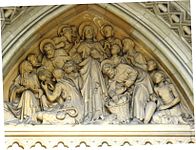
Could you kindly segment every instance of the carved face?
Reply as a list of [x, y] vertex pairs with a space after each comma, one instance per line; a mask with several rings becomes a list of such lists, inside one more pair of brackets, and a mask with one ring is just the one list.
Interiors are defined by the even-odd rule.
[[120, 51], [120, 47], [117, 45], [113, 45], [111, 51], [112, 55], [117, 55]]
[[23, 75], [26, 73], [29, 73], [33, 71], [33, 68], [30, 62], [28, 61], [23, 61], [20, 66], [20, 74]]
[[64, 74], [64, 73], [62, 69], [55, 69], [53, 72], [53, 76], [54, 76], [56, 80], [61, 79], [63, 78]]
[[74, 72], [76, 68], [75, 69], [74, 64], [66, 64], [64, 67], [64, 71], [69, 74], [70, 73]]
[[161, 72], [156, 72], [153, 77], [153, 82], [157, 84], [161, 82], [162, 80], [163, 82], [164, 76]]
[[52, 58], [54, 55], [54, 46], [50, 43], [48, 43], [44, 45], [44, 51], [47, 57], [48, 58]]
[[84, 29], [84, 37], [87, 39], [92, 39], [94, 35], [94, 30], [92, 26], [85, 26]]
[[68, 42], [72, 42], [72, 36], [73, 32], [71, 28], [64, 28], [63, 31], [64, 38], [65, 36]]
[[50, 81], [52, 77], [51, 72], [47, 71], [49, 70], [43, 69], [45, 70], [38, 71], [38, 78], [42, 81]]
[[30, 73], [31, 72], [33, 71], [33, 67], [29, 62], [26, 67], [26, 71]]
[[157, 67], [157, 65], [155, 61], [151, 60], [147, 62], [147, 65], [148, 71], [152, 71], [156, 69]]
[[133, 41], [132, 41], [129, 39], [125, 39], [122, 41], [123, 47], [123, 52], [126, 53], [132, 53], [132, 51], [134, 51], [133, 47], [134, 49], [134, 45]]
[[32, 65], [34, 67], [38, 65], [38, 57], [37, 59], [36, 55], [30, 55], [28, 58], [28, 60]]
[[113, 67], [111, 66], [113, 65], [107, 64], [106, 63], [103, 67], [103, 73], [106, 74], [111, 80], [115, 75], [115, 71]]
[[103, 33], [106, 38], [113, 36], [113, 28], [110, 26], [105, 26], [103, 30]]

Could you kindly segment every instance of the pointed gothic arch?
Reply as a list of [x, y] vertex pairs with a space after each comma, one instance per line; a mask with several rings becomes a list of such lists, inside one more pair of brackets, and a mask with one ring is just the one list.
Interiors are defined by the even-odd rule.
[[[5, 36], [3, 36], [4, 43], [3, 44], [3, 73], [5, 81], [10, 80], [10, 76], [9, 74], [13, 75], [13, 70], [17, 68], [18, 64], [30, 51], [29, 49], [32, 49], [32, 43], [38, 43], [44, 37], [57, 34], [54, 33], [61, 24], [70, 23], [76, 18], [75, 22], [77, 23], [77, 17], [85, 13], [90, 15], [95, 14], [99, 17], [106, 20], [111, 23], [115, 25], [117, 30], [120, 29], [123, 33], [127, 33], [122, 36], [129, 36], [135, 39], [136, 42], [143, 46], [145, 51], [150, 55], [155, 58], [164, 69], [168, 73], [179, 89], [183, 96], [189, 104], [190, 109], [193, 111], [193, 107], [194, 103], [193, 101], [192, 86], [192, 78], [191, 49], [178, 37], [165, 25], [160, 22], [157, 18], [152, 18], [155, 17], [151, 14], [148, 14], [147, 10], [142, 9], [142, 7], [138, 4], [126, 5], [126, 7], [122, 4], [101, 4], [97, 5], [56, 6], [49, 6], [45, 8], [36, 8], [29, 13], [34, 13], [34, 11], [40, 11], [40, 14], [36, 15], [34, 20], [32, 21], [33, 18], [29, 19], [25, 25], [21, 24], [21, 28], [17, 29], [13, 26], [12, 30], [16, 30], [11, 35], [7, 36], [8, 32], [5, 31]], [[28, 17], [28, 13], [19, 17]], [[22, 22], [18, 19], [18, 24]], [[155, 27], [154, 22], [158, 23]], [[53, 29], [53, 34], [50, 30]], [[37, 46], [36, 49], [40, 49]], [[48, 33], [49, 30], [51, 33]], [[5, 82], [7, 86], [7, 82]]]
[[[15, 21], [14, 24], [5, 27], [3, 31], [3, 65], [4, 87], [4, 100], [7, 101], [9, 96], [9, 88], [12, 82], [16, 77], [18, 73], [19, 64], [26, 58], [28, 54], [32, 53], [40, 54], [40, 49], [39, 47], [40, 43], [43, 39], [57, 36], [58, 27], [64, 24], [69, 24], [78, 26], [85, 21], [91, 21], [99, 28], [97, 36], [99, 40], [102, 38], [100, 31], [101, 26], [106, 23], [112, 24], [115, 32], [115, 36], [122, 39], [129, 37], [135, 42], [138, 49], [141, 52], [150, 60], [151, 59], [155, 60], [161, 70], [165, 72], [175, 86], [180, 95], [183, 105], [188, 108], [188, 111], [193, 114], [194, 106], [192, 86], [192, 74], [191, 49], [189, 45], [178, 36], [166, 25], [161, 22], [160, 18], [156, 17], [138, 3], [133, 4], [107, 4], [85, 5], [50, 6], [29, 8], [26, 8], [26, 13], [21, 14]], [[32, 14], [33, 14], [28, 20], [27, 18]], [[22, 18], [27, 20], [23, 22]]]

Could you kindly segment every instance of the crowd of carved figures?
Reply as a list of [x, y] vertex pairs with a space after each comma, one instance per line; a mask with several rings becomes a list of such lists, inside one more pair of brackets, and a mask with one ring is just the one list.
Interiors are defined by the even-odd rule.
[[[9, 102], [7, 102], [5, 107], [10, 111], [14, 119], [7, 121], [7, 123], [26, 124], [146, 124], [150, 123], [159, 124], [189, 124], [192, 120], [191, 115], [187, 113], [185, 108], [181, 104], [181, 99], [174, 85], [164, 72], [159, 67], [155, 60], [149, 59], [141, 52], [136, 50], [136, 43], [129, 37], [121, 39], [115, 36], [114, 28], [111, 24], [106, 24], [99, 29], [91, 22], [83, 22], [78, 27], [74, 25], [61, 25], [58, 29], [57, 34], [58, 36], [42, 40], [39, 45], [41, 56], [34, 53], [29, 54], [19, 65], [19, 73], [10, 87], [9, 94]], [[99, 30], [102, 36], [102, 40], [97, 40], [96, 35]]]

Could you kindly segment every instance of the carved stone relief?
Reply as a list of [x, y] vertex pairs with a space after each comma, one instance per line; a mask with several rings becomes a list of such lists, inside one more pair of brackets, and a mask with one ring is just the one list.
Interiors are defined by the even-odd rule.
[[[18, 75], [13, 81], [9, 89], [9, 101], [5, 103], [5, 115], [6, 113], [5, 124], [58, 124], [62, 125], [67, 124], [162, 124], [193, 124], [193, 115], [189, 114], [181, 103], [181, 99], [175, 86], [165, 72], [159, 66], [155, 60], [149, 58], [136, 48], [136, 42], [130, 37], [117, 37], [113, 24], [101, 24], [98, 26], [92, 21], [84, 21], [80, 24], [64, 24], [59, 26], [55, 36], [48, 38], [43, 38], [39, 44], [39, 54], [35, 53], [31, 53], [22, 61], [18, 67]], [[97, 34], [102, 35], [101, 39], [97, 39]]]

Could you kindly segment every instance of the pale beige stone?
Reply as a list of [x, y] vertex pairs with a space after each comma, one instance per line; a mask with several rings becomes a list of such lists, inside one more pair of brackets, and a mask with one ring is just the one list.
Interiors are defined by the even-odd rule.
[[[186, 143], [193, 141], [194, 131], [191, 127], [193, 123], [193, 119], [188, 117], [193, 114], [192, 74], [190, 58], [191, 55], [189, 47], [180, 43], [179, 37], [173, 35], [170, 29], [158, 19], [137, 3], [133, 4], [110, 4], [88, 5], [51, 6], [32, 8], [31, 6], [23, 17], [23, 22], [16, 20], [16, 27], [10, 25], [11, 36], [7, 26], [4, 32], [8, 34], [3, 37], [3, 58], [4, 80], [4, 101], [15, 107], [11, 112], [6, 110], [5, 120], [7, 124], [15, 124], [17, 128], [12, 130], [13, 125], [6, 125], [6, 137], [8, 146], [12, 146], [14, 141], [20, 145], [27, 148], [36, 146], [36, 141], [39, 141], [41, 146], [49, 148], [57, 146], [60, 141], [69, 142], [69, 146], [75, 147], [82, 145], [90, 145], [103, 146], [105, 140], [107, 145], [125, 145], [127, 140], [133, 142], [128, 144], [148, 144], [149, 142], [153, 144], [170, 142], [175, 143], [182, 141]], [[185, 114], [188, 119], [184, 121], [174, 121], [169, 123], [178, 125], [158, 125], [152, 124], [151, 119], [158, 109], [151, 94], [154, 94], [165, 102], [168, 100], [172, 103], [166, 110], [170, 110], [170, 106], [182, 105], [188, 110]], [[180, 102], [173, 104], [171, 99], [164, 100], [167, 93], [159, 94], [153, 91], [154, 87], [150, 80], [154, 73], [157, 69], [162, 71], [167, 76], [167, 80], [179, 94], [170, 93], [180, 98]], [[29, 143], [20, 144], [26, 134], [29, 134]], [[148, 68], [148, 63], [152, 59], [156, 65], [152, 70]], [[62, 126], [52, 126], [55, 124], [65, 124], [76, 125], [73, 128], [66, 125], [66, 129]], [[67, 139], [77, 135], [84, 136], [75, 138], [73, 143]], [[125, 39], [130, 39], [132, 45], [127, 44], [128, 48], [126, 49]], [[38, 80], [37, 86], [33, 76], [37, 76]], [[19, 112], [18, 114], [13, 111], [16, 107]], [[167, 114], [166, 116], [175, 119], [176, 116], [171, 116]], [[64, 135], [63, 140], [60, 140], [59, 135]], [[80, 124], [99, 124], [97, 125], [77, 125]], [[98, 133], [100, 138], [92, 138], [91, 136], [95, 137]], [[29, 67], [20, 67], [24, 63]], [[15, 103], [13, 98], [14, 94], [17, 99]], [[15, 121], [11, 120], [13, 116], [11, 115], [15, 115]], [[149, 125], [132, 125], [145, 123]], [[50, 127], [43, 124], [53, 124]], [[177, 54], [175, 53], [180, 53], [180, 61]], [[30, 125], [35, 123], [35, 128]], [[50, 138], [44, 139], [49, 134]], [[116, 124], [116, 126], [108, 125], [109, 124]], [[159, 118], [158, 122], [163, 123]], [[171, 50], [176, 52], [171, 54]], [[140, 100], [145, 103], [140, 104]], [[55, 132], [50, 132], [51, 128]], [[49, 144], [49, 140], [54, 141]], [[16, 79], [21, 76], [20, 80]], [[187, 53], [183, 52], [187, 49]]]

